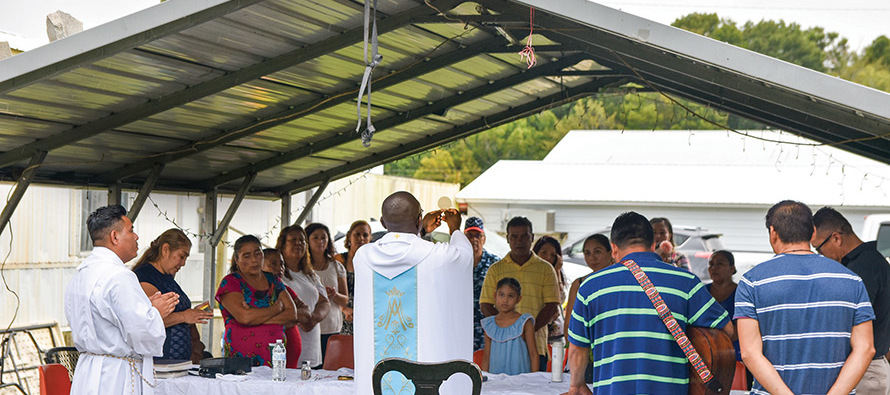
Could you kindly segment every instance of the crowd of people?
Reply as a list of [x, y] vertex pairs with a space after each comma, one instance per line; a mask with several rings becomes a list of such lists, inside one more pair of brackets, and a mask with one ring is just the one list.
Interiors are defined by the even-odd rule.
[[[863, 244], [842, 214], [826, 206], [814, 215], [804, 203], [784, 200], [771, 208], [766, 215], [767, 232], [775, 257], [752, 268], [736, 284], [734, 255], [726, 250], [711, 253], [708, 270], [712, 282], [704, 284], [688, 270], [688, 259], [675, 249], [671, 221], [628, 212], [615, 219], [609, 236], [594, 233], [583, 242], [583, 257], [592, 272], [569, 283], [564, 272], [560, 242], [551, 236], [534, 237], [533, 224], [525, 217], [514, 217], [505, 225], [510, 251], [502, 258], [485, 251], [485, 223], [478, 217], [467, 218], [461, 233], [456, 210], [437, 211], [418, 228], [422, 236], [445, 221], [472, 246], [473, 349], [482, 352], [482, 369], [492, 373], [519, 374], [547, 369], [553, 345], [567, 344], [572, 394], [614, 394], [647, 393], [651, 394], [686, 393], [689, 376], [686, 357], [657, 311], [661, 302], [682, 329], [691, 326], [721, 328], [732, 338], [737, 360], [743, 361], [753, 382], [752, 393], [832, 393], [887, 394], [890, 387], [890, 366], [884, 356], [890, 347], [890, 266], [872, 242]], [[271, 365], [270, 342], [285, 340], [289, 367], [323, 365], [327, 340], [334, 334], [353, 334], [356, 282], [355, 259], [361, 247], [371, 242], [371, 227], [366, 221], [354, 221], [345, 236], [346, 252], [336, 253], [329, 228], [321, 223], [288, 226], [280, 231], [275, 248], [264, 248], [258, 238], [249, 234], [236, 240], [228, 274], [220, 281], [215, 297], [225, 323], [223, 355], [250, 358], [254, 365]], [[189, 256], [191, 242], [181, 230], [169, 229], [156, 238], [127, 274], [119, 269], [136, 255], [136, 236], [121, 206], [108, 206], [93, 213], [87, 222], [96, 250], [79, 268], [67, 292], [65, 305], [75, 344], [100, 371], [110, 365], [125, 377], [144, 373], [152, 358], [134, 359], [129, 355], [153, 355], [168, 359], [188, 359], [196, 362], [209, 355], [195, 327], [212, 318], [212, 305], [194, 306], [174, 278]], [[125, 325], [119, 344], [96, 341], [96, 326], [142, 320], [141, 325]], [[97, 312], [81, 299], [93, 292], [114, 293], [110, 306]], [[118, 377], [108, 382], [117, 386], [136, 385]], [[136, 281], [142, 293], [121, 290]], [[658, 291], [653, 299], [642, 278]], [[164, 339], [160, 350], [153, 342]]]

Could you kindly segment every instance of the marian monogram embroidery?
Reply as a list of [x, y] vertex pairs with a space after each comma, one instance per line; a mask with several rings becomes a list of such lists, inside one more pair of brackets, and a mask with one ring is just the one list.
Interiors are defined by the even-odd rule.
[[409, 357], [413, 355], [404, 332], [415, 327], [412, 317], [405, 315], [402, 310], [402, 303], [401, 298], [405, 294], [394, 287], [386, 293], [388, 300], [388, 307], [385, 313], [378, 317], [376, 325], [384, 329], [386, 339], [385, 343], [386, 345], [382, 351], [383, 355], [390, 355], [393, 348], [399, 348], [399, 354], [403, 353]]
[[[416, 268], [412, 268], [391, 279], [385, 277], [375, 273], [374, 278], [374, 340], [375, 362], [390, 357], [399, 357], [417, 361], [417, 277]], [[382, 384], [383, 393], [389, 395], [414, 394], [414, 388], [413, 383], [397, 372], [390, 372], [383, 377]]]

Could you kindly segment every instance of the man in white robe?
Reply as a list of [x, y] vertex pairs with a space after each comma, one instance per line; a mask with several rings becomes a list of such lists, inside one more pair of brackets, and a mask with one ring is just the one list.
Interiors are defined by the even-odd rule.
[[123, 264], [137, 256], [138, 245], [132, 222], [126, 216], [126, 211], [121, 205], [110, 205], [97, 210], [88, 217], [87, 224], [95, 249], [76, 269], [75, 275], [65, 291], [64, 306], [76, 348], [82, 353], [75, 369], [71, 394], [152, 394], [155, 383], [152, 357], [162, 355], [165, 336], [163, 317], [170, 313], [178, 302], [177, 293], [155, 294], [149, 299], [142, 290], [134, 273]]
[[[418, 201], [409, 192], [397, 192], [384, 199], [381, 222], [389, 232], [375, 243], [364, 245], [357, 252], [354, 259], [355, 275], [354, 343], [356, 394], [367, 395], [372, 393], [372, 371], [376, 363], [387, 357], [399, 357], [422, 362], [438, 362], [455, 359], [472, 360], [473, 324], [472, 287], [473, 250], [469, 241], [460, 230], [460, 214], [455, 210], [435, 211], [422, 218], [422, 210]], [[443, 218], [452, 234], [450, 243], [431, 243], [418, 237], [422, 224], [425, 230], [435, 229]], [[383, 381], [384, 394], [413, 393], [413, 388], [402, 376], [391, 372]], [[457, 375], [440, 388], [440, 394], [469, 395], [471, 382], [468, 378]]]

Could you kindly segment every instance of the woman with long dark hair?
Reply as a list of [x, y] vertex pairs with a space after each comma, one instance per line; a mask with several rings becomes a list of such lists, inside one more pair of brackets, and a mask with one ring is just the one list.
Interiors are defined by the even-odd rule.
[[308, 361], [313, 368], [322, 366], [321, 341], [321, 331], [318, 324], [324, 320], [329, 314], [331, 306], [326, 296], [327, 293], [311, 263], [307, 248], [307, 236], [303, 228], [298, 225], [292, 225], [282, 229], [277, 241], [276, 248], [281, 252], [285, 265], [285, 269], [282, 281], [296, 293], [309, 308], [311, 314], [308, 320], [298, 323], [302, 344], [301, 361]]
[[564, 324], [562, 303], [566, 300], [567, 294], [567, 278], [563, 266], [560, 243], [554, 238], [550, 236], [544, 235], [537, 240], [533, 247], [533, 252], [541, 258], [552, 265], [556, 274], [560, 300], [558, 313], [554, 321], [548, 324], [549, 335], [550, 339], [561, 338], [564, 333]]
[[143, 290], [149, 298], [157, 292], [165, 293], [172, 292], [179, 294], [179, 302], [171, 313], [164, 318], [166, 337], [163, 348], [163, 359], [189, 360], [197, 364], [204, 356], [204, 345], [199, 339], [196, 324], [205, 324], [213, 315], [211, 308], [204, 310], [192, 307], [190, 299], [173, 278], [185, 264], [190, 252], [191, 242], [181, 229], [173, 228], [164, 232], [154, 240], [132, 268], [138, 279]]
[[340, 334], [353, 335], [353, 309], [355, 282], [355, 275], [353, 263], [354, 256], [359, 247], [370, 242], [371, 238], [371, 228], [367, 221], [361, 220], [357, 220], [352, 223], [345, 237], [344, 246], [348, 251], [334, 257], [343, 264], [346, 271], [348, 302], [345, 306], [341, 306], [341, 310], [343, 314], [343, 324]]
[[335, 334], [339, 334], [342, 328], [343, 314], [334, 309], [334, 305], [338, 306], [346, 306], [349, 300], [347, 286], [346, 271], [342, 264], [335, 260], [336, 254], [328, 226], [318, 223], [310, 223], [306, 228], [308, 240], [310, 260], [314, 269], [325, 288], [327, 298], [332, 304], [330, 313], [319, 325], [321, 333], [320, 339], [322, 358], [324, 360], [328, 338]]

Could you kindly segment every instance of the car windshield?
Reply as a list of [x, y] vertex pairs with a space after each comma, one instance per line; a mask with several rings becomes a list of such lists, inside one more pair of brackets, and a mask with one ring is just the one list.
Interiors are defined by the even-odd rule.
[[886, 257], [890, 256], [890, 223], [884, 223], [880, 225], [877, 236], [877, 248], [880, 253]]
[[719, 236], [711, 236], [703, 238], [704, 250], [707, 251], [711, 251], [711, 252], [725, 249]]

